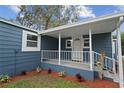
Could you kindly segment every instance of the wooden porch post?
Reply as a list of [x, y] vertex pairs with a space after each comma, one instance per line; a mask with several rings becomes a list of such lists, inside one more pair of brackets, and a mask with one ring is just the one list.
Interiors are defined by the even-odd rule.
[[[121, 42], [121, 38], [120, 27], [118, 27], [117, 30], [117, 45], [118, 55], [119, 69], [119, 82], [121, 89], [122, 87], [123, 89], [124, 85], [123, 82], [124, 84], [123, 73], [123, 69], [122, 56], [122, 51]], [[120, 17], [120, 22], [122, 19], [122, 17]]]
[[58, 45], [59, 53], [59, 63], [58, 63], [60, 66], [61, 56], [61, 33], [59, 31], [59, 47]]
[[92, 48], [92, 36], [91, 29], [89, 29], [89, 40], [90, 52], [90, 70], [93, 71], [93, 61]]

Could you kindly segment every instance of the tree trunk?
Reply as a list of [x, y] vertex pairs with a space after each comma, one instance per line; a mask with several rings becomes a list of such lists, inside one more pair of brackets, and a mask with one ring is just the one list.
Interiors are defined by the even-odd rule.
[[49, 22], [49, 18], [46, 22], [45, 26], [45, 30], [49, 29], [48, 28]]

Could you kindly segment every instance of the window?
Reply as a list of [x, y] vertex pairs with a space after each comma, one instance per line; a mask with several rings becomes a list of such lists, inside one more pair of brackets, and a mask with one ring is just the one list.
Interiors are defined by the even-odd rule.
[[31, 32], [27, 31], [23, 31], [22, 40], [22, 51], [40, 51], [40, 36], [36, 33]]
[[84, 37], [83, 35], [84, 44], [84, 48], [89, 48], [89, 37], [90, 36], [86, 35]]
[[27, 47], [37, 47], [37, 42], [38, 44], [37, 39], [38, 41], [38, 36], [27, 34]]
[[72, 48], [72, 41], [73, 40], [70, 39], [66, 40], [66, 48]]

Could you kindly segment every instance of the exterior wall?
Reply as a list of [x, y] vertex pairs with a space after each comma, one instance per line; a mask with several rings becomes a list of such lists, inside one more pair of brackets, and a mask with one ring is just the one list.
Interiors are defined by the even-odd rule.
[[[112, 46], [111, 37], [111, 33], [104, 33], [102, 34], [93, 34], [92, 37], [92, 43], [93, 51], [95, 51], [99, 53], [103, 50], [104, 52], [105, 50], [106, 56], [112, 57]], [[42, 36], [41, 45], [42, 46], [41, 49], [44, 50], [58, 50], [58, 38], [51, 37], [47, 36]], [[61, 41], [61, 50], [67, 51], [71, 51], [73, 49], [67, 49], [66, 46], [66, 41], [67, 39], [71, 39], [71, 37], [67, 37], [69, 38], [62, 38]], [[71, 52], [68, 52], [68, 59], [71, 59]], [[64, 59], [64, 54], [66, 53], [62, 52], [61, 55], [61, 59]], [[83, 49], [83, 51], [89, 51], [89, 49], [85, 49], [87, 48]], [[88, 53], [87, 55], [89, 55]], [[88, 58], [87, 59], [88, 61]]]
[[112, 44], [111, 37], [111, 33], [106, 33], [102, 34], [96, 34], [92, 35], [92, 43], [93, 51], [95, 51], [99, 53], [101, 52], [101, 50], [105, 51], [105, 54], [110, 57], [112, 57]]
[[42, 68], [46, 69], [50, 69], [49, 68], [54, 71], [58, 72], [62, 71], [66, 71], [64, 72], [68, 75], [74, 76], [78, 73], [82, 74], [80, 75], [82, 76], [86, 79], [84, 80], [94, 80], [94, 72], [85, 70], [78, 69], [69, 67], [67, 67], [59, 65], [55, 65], [47, 63], [43, 63], [41, 64]]
[[[56, 38], [48, 36], [41, 36], [41, 50], [58, 50], [58, 38]], [[71, 51], [71, 49], [67, 49], [66, 46], [66, 40], [71, 38], [62, 38], [61, 41], [61, 50], [67, 51]], [[61, 59], [63, 59], [65, 54], [63, 53], [61, 53]], [[68, 59], [71, 59], [71, 53], [68, 53]]]
[[41, 50], [58, 50], [58, 39], [53, 37], [47, 36], [41, 36]]
[[69, 48], [67, 50], [66, 45], [66, 41], [67, 39], [71, 39], [71, 37], [67, 37], [69, 38], [62, 38], [61, 43], [61, 50], [65, 50], [70, 51], [73, 49]]
[[13, 75], [18, 74], [25, 70], [26, 71], [34, 69], [39, 65], [40, 65], [40, 52], [23, 52], [21, 51], [22, 41], [22, 31], [25, 29], [20, 28], [7, 24], [0, 22], [0, 74], [6, 74]]
[[[48, 36], [41, 36], [41, 50], [58, 50], [58, 38], [56, 38]], [[61, 41], [61, 50], [68, 50], [68, 51], [72, 49], [67, 49], [66, 46], [66, 40], [69, 39], [70, 39], [70, 37], [68, 38], [62, 38]]]

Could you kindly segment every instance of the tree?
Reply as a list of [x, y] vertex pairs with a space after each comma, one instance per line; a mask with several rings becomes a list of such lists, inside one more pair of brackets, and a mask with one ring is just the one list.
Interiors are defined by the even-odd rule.
[[[124, 55], [124, 32], [121, 33], [121, 38], [122, 50], [122, 55]], [[113, 39], [117, 39], [116, 35], [113, 35]]]
[[122, 53], [124, 56], [124, 33], [122, 33], [121, 36], [122, 48]]
[[75, 6], [71, 5], [69, 6], [51, 5], [53, 6], [49, 5], [50, 6], [45, 5], [39, 6], [41, 5], [36, 6], [30, 5], [29, 6], [21, 5], [20, 7], [19, 5], [20, 11], [17, 16], [16, 20], [21, 24], [26, 26], [32, 28], [39, 30], [41, 30], [41, 28], [46, 30], [46, 29], [62, 25], [69, 23], [76, 22], [78, 20], [79, 16], [80, 8], [77, 7], [79, 6]]

